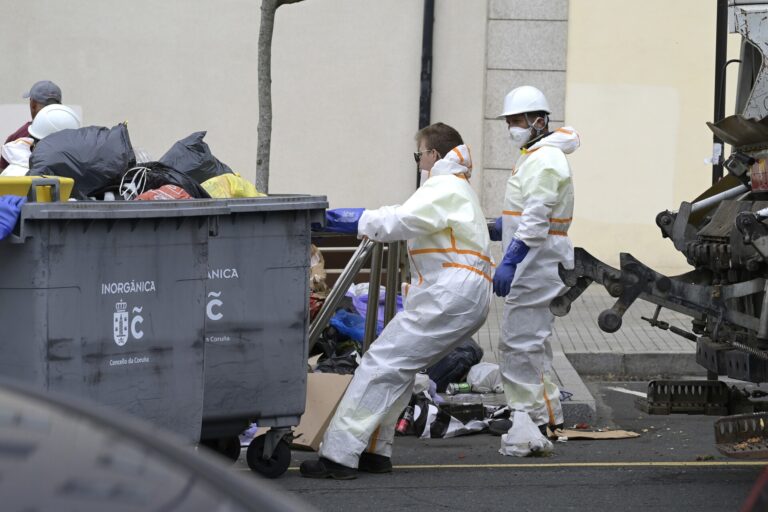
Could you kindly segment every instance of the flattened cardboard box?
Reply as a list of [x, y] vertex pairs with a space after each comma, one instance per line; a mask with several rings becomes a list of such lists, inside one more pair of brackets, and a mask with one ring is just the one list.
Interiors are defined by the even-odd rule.
[[298, 427], [294, 429], [294, 438], [293, 445], [300, 448], [310, 449], [317, 451], [332, 417], [353, 375], [344, 375], [325, 373], [308, 373], [307, 378], [307, 395], [305, 412]]

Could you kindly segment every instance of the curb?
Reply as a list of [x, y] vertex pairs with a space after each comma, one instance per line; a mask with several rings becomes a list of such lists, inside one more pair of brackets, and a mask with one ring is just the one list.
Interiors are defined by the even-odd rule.
[[562, 351], [554, 351], [552, 368], [559, 381], [561, 391], [566, 391], [572, 394], [571, 398], [561, 402], [566, 426], [578, 423], [594, 424], [597, 418], [595, 400], [567, 356]]
[[634, 378], [647, 379], [661, 376], [666, 377], [673, 377], [699, 375], [706, 375], [706, 370], [696, 363], [696, 356], [695, 352], [685, 353], [660, 353], [656, 352], [648, 353], [630, 353], [626, 354], [603, 352], [591, 352], [589, 353], [567, 353], [566, 356], [575, 370], [581, 375], [598, 376], [626, 376]]

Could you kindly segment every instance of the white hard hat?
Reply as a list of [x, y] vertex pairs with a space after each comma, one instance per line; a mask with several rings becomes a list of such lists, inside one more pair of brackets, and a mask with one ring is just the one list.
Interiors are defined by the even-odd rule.
[[510, 91], [504, 98], [503, 113], [497, 117], [502, 118], [511, 115], [530, 112], [541, 111], [551, 114], [551, 112], [546, 98], [540, 90], [531, 86], [520, 86]]
[[70, 108], [66, 106], [58, 104], [52, 104], [41, 109], [34, 118], [28, 130], [31, 136], [39, 140], [44, 138], [49, 135], [65, 129], [77, 129], [81, 127], [81, 121], [77, 114]]

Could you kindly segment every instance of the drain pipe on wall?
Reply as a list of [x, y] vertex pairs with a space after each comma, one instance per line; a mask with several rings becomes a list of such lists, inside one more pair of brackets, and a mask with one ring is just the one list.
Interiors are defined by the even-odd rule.
[[[434, 21], [434, 0], [424, 0], [424, 6], [422, 46], [420, 84], [419, 121], [419, 130], [430, 124], [431, 110], [432, 66], [433, 31]], [[416, 180], [416, 185], [418, 188], [419, 176], [417, 167]]]
[[[727, 63], [728, 13], [728, 0], [717, 0], [715, 64], [714, 111], [713, 122], [716, 123], [725, 117], [725, 94], [726, 84], [725, 75]], [[712, 177], [712, 184], [716, 183], [723, 177], [724, 143], [717, 136], [713, 134]]]

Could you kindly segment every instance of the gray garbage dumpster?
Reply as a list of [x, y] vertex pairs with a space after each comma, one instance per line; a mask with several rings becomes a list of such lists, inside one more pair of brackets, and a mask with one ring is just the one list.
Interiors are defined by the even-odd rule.
[[286, 470], [290, 461], [290, 427], [297, 425], [304, 411], [306, 395], [308, 313], [311, 222], [323, 222], [327, 202], [325, 197], [303, 196], [268, 196], [270, 197], [226, 201], [231, 213], [211, 218], [205, 338], [205, 387], [202, 443], [236, 460], [240, 453], [239, 435], [253, 420], [261, 427], [271, 427], [267, 435], [256, 438], [247, 449], [246, 458], [251, 469], [269, 477], [277, 477]]
[[225, 202], [204, 200], [172, 202], [116, 202], [28, 203], [23, 207], [16, 233], [0, 244], [0, 321], [4, 333], [0, 349], [0, 374], [29, 383], [38, 389], [65, 392], [129, 413], [172, 430], [192, 444], [199, 439], [202, 416], [204, 352], [204, 303], [208, 261], [209, 218], [229, 212]]

